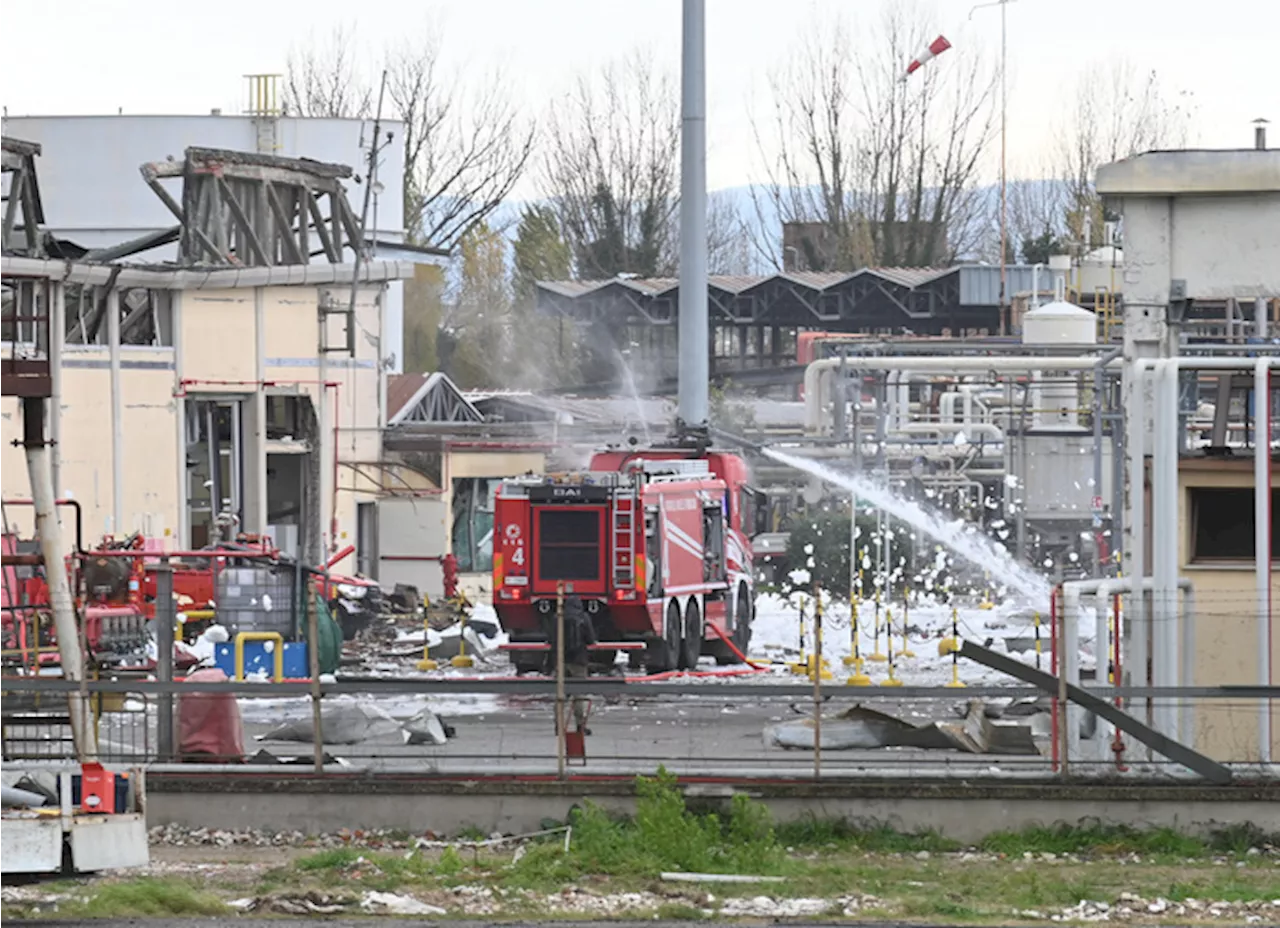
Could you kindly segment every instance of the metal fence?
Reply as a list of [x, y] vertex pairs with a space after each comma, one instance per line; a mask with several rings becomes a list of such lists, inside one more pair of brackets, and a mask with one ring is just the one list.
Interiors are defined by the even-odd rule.
[[[482, 677], [348, 680], [316, 686], [312, 683], [172, 682], [105, 678], [75, 686], [56, 678], [4, 678], [4, 761], [73, 759], [66, 693], [77, 688], [94, 698], [101, 760], [121, 764], [218, 764], [230, 775], [247, 765], [302, 764], [320, 773], [420, 774], [491, 777], [514, 776], [632, 775], [652, 772], [660, 765], [682, 774], [737, 777], [830, 778], [882, 775], [1046, 778], [1172, 775], [1224, 782], [1218, 768], [1237, 778], [1262, 776], [1256, 724], [1260, 699], [1275, 707], [1280, 687], [1089, 688], [1089, 694], [1112, 703], [1119, 699], [1140, 726], [1151, 704], [1176, 703], [1196, 714], [1201, 752], [1171, 760], [1163, 743], [1155, 749], [1082, 708], [1071, 715], [1045, 690], [1026, 686], [916, 687], [850, 687], [838, 682], [757, 682], [676, 680], [640, 683], [608, 678], [566, 681], [559, 699], [555, 680]], [[226, 708], [235, 707], [230, 731], [243, 745], [227, 757], [194, 749], [182, 730], [188, 715], [208, 721]], [[574, 703], [585, 712], [588, 734], [578, 740]], [[170, 702], [176, 731], [168, 735], [159, 729]], [[310, 739], [318, 707], [324, 744]], [[1064, 737], [1067, 724], [1079, 726], [1079, 737]]]

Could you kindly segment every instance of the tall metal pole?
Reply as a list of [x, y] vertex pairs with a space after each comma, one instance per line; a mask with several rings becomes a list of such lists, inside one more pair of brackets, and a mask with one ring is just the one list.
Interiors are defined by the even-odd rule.
[[678, 420], [685, 429], [705, 430], [708, 420], [709, 341], [707, 295], [706, 210], [705, 69], [705, 0], [683, 0], [682, 61], [682, 102], [680, 238], [681, 247], [679, 301]]
[[[155, 568], [156, 585], [154, 629], [157, 649], [156, 668], [156, 679], [160, 682], [169, 683], [173, 681], [176, 614], [173, 585], [173, 570], [169, 560], [166, 556]], [[159, 695], [157, 706], [157, 730], [158, 752], [161, 762], [172, 762], [175, 758], [174, 719], [174, 696], [171, 691]]]
[[1000, 66], [1001, 102], [1001, 152], [1000, 175], [1000, 302], [1001, 322], [1003, 325], [1007, 298], [1006, 271], [1007, 237], [1006, 157], [1007, 75], [1007, 37], [1006, 25], [1008, 0], [1000, 0], [1001, 18], [1001, 62]]

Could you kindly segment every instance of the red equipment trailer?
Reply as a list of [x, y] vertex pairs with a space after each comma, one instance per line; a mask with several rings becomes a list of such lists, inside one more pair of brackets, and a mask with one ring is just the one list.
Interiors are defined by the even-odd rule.
[[645, 648], [644, 660], [651, 672], [693, 668], [703, 653], [729, 663], [748, 646], [754, 610], [754, 582], [750, 539], [764, 514], [762, 495], [748, 485], [747, 463], [737, 454], [713, 450], [697, 454], [681, 448], [599, 451], [586, 472], [510, 479], [502, 483], [495, 502], [493, 602], [518, 671], [541, 668], [552, 640], [558, 584], [581, 598], [596, 628], [598, 658], [612, 664], [616, 650]]

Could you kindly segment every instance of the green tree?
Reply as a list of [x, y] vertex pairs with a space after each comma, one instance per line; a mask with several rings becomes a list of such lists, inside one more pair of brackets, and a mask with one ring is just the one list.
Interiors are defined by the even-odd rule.
[[513, 290], [517, 305], [532, 305], [536, 299], [536, 282], [540, 280], [565, 280], [571, 277], [571, 252], [561, 233], [560, 224], [553, 209], [543, 204], [525, 207], [521, 215], [513, 248], [514, 252]]
[[507, 242], [503, 236], [483, 222], [478, 223], [463, 236], [459, 246], [460, 274], [454, 301], [442, 322], [437, 342], [438, 366], [462, 388], [505, 385], [505, 360], [510, 357], [509, 341], [512, 307], [512, 297], [507, 272]]
[[544, 205], [525, 207], [521, 215], [513, 248], [512, 288], [513, 294], [512, 329], [518, 333], [523, 350], [517, 352], [509, 369], [511, 384], [537, 389], [568, 385], [579, 381], [581, 347], [577, 325], [572, 319], [540, 313], [538, 309], [536, 284], [540, 280], [565, 280], [572, 276], [571, 250], [563, 235], [559, 220], [554, 210]]
[[1056, 236], [1050, 231], [1046, 230], [1037, 236], [1023, 238], [1021, 246], [1023, 261], [1029, 264], [1047, 264], [1050, 256], [1062, 253], [1064, 246]]

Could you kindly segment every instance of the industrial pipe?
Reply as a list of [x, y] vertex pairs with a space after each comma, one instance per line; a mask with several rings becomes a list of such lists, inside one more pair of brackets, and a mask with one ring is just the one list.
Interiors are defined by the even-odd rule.
[[[1271, 517], [1271, 422], [1270, 359], [1258, 358], [1254, 367], [1254, 407], [1255, 429], [1254, 441], [1255, 519], [1255, 580], [1258, 603], [1257, 643], [1259, 683], [1268, 686], [1271, 681]], [[1259, 724], [1260, 740], [1260, 762], [1270, 764], [1272, 732], [1270, 700], [1261, 700]], [[1258, 320], [1261, 327], [1265, 318], [1259, 306]]]
[[[53, 487], [50, 448], [44, 437], [45, 399], [24, 397], [22, 401], [23, 419], [23, 441], [35, 515], [35, 535], [39, 540], [46, 567], [45, 572], [63, 675], [66, 680], [81, 683], [84, 679], [84, 658], [67, 571], [60, 568], [63, 555]], [[78, 759], [83, 763], [97, 760], [97, 736], [90, 712], [87, 694], [83, 690], [68, 693], [69, 718]]]
[[[1134, 450], [1130, 460], [1130, 497], [1132, 554], [1141, 556], [1143, 531], [1144, 452], [1142, 448], [1147, 410], [1141, 378], [1149, 366], [1153, 371], [1156, 390], [1154, 428], [1156, 454], [1152, 469], [1153, 547], [1154, 606], [1174, 596], [1172, 579], [1177, 573], [1178, 539], [1176, 524], [1162, 536], [1156, 520], [1162, 525], [1177, 511], [1177, 431], [1178, 427], [1177, 374], [1180, 370], [1251, 371], [1255, 374], [1255, 388], [1270, 381], [1267, 372], [1280, 358], [1177, 357], [1158, 359], [1138, 359], [1131, 363], [1138, 382], [1129, 413], [1139, 425], [1130, 430]], [[1269, 434], [1262, 440], [1255, 440], [1255, 572], [1258, 597], [1258, 684], [1269, 687], [1271, 678], [1270, 629], [1270, 449]], [[1152, 666], [1156, 680], [1178, 677], [1177, 642], [1173, 632], [1166, 633], [1157, 626], [1152, 633], [1160, 636]], [[1270, 763], [1271, 722], [1269, 704], [1263, 699], [1259, 712], [1260, 760]], [[1141, 561], [1131, 569], [1136, 574], [1142, 571]], [[1165, 733], [1172, 737], [1177, 732], [1166, 728]], [[1169, 449], [1162, 460], [1160, 450]], [[1168, 715], [1161, 720], [1168, 725]]]
[[[1098, 363], [1097, 355], [1071, 356], [1010, 356], [992, 357], [923, 355], [879, 357], [850, 356], [822, 359], [808, 364], [805, 374], [806, 431], [812, 433], [821, 431], [822, 411], [827, 403], [824, 383], [830, 372], [842, 365], [856, 371], [909, 371], [917, 373], [935, 373], [976, 372], [1010, 373], [1092, 371]], [[1119, 358], [1107, 365], [1119, 368]]]

